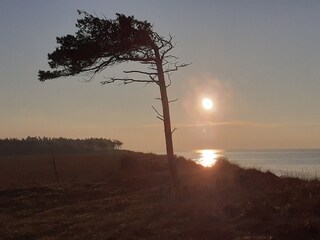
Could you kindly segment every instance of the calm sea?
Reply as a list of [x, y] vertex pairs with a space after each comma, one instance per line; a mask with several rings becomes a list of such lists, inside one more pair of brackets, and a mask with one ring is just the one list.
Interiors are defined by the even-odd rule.
[[249, 168], [253, 167], [265, 171], [269, 170], [279, 176], [290, 176], [303, 178], [307, 179], [320, 178], [320, 149], [301, 149], [269, 150], [233, 150], [211, 149], [201, 149], [203, 150], [181, 151], [177, 151], [176, 155], [182, 156], [186, 158], [194, 160], [196, 162], [205, 166], [212, 166], [219, 157], [226, 157], [229, 161], [237, 164], [243, 167]]

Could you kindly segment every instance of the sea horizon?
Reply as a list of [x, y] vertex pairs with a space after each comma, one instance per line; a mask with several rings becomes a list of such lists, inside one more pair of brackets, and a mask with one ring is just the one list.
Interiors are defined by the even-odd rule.
[[[264, 171], [269, 171], [279, 176], [284, 176], [297, 177], [305, 179], [309, 179], [320, 178], [320, 148], [294, 148], [272, 149], [213, 149], [203, 149], [181, 150], [175, 151], [175, 154], [192, 160], [206, 167], [213, 166], [219, 158], [225, 158], [229, 161], [245, 168], [255, 168]], [[160, 154], [165, 154], [165, 152], [156, 152]]]

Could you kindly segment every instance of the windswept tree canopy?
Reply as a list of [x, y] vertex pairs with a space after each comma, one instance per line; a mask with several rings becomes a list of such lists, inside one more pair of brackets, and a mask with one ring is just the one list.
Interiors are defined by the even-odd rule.
[[[39, 71], [39, 80], [43, 81], [64, 76], [73, 76], [82, 73], [87, 73], [92, 77], [106, 68], [124, 62], [138, 62], [148, 67], [144, 70], [135, 70], [123, 71], [127, 74], [134, 74], [134, 78], [118, 78], [112, 77], [101, 83], [105, 84], [119, 81], [125, 84], [134, 83], [154, 83], [158, 84], [160, 91], [160, 98], [162, 105], [162, 114], [155, 109], [158, 118], [164, 122], [164, 128], [168, 162], [171, 173], [173, 186], [178, 190], [178, 177], [173, 148], [172, 134], [171, 125], [169, 106], [170, 102], [167, 95], [167, 87], [171, 84], [170, 73], [188, 65], [189, 64], [179, 64], [176, 57], [168, 53], [174, 48], [171, 35], [167, 39], [154, 32], [151, 24], [145, 21], [138, 21], [132, 16], [126, 16], [122, 14], [117, 14], [116, 20], [102, 19], [94, 16], [82, 11], [78, 11], [82, 18], [78, 20], [76, 26], [78, 30], [75, 34], [56, 38], [59, 45], [53, 53], [48, 54], [49, 65], [54, 71]], [[138, 79], [135, 75], [139, 75]], [[145, 77], [140, 78], [141, 75]]]
[[[68, 35], [61, 37], [57, 37], [57, 42], [60, 46], [57, 47], [54, 52], [48, 54], [49, 65], [54, 71], [44, 71], [40, 70], [38, 76], [40, 81], [43, 81], [64, 76], [73, 76], [82, 73], [88, 73], [94, 75], [109, 66], [128, 61], [135, 61], [147, 64], [156, 64], [155, 50], [158, 51], [163, 65], [170, 64], [170, 67], [164, 70], [169, 72], [183, 66], [176, 63], [169, 62], [168, 58], [175, 58], [174, 56], [165, 56], [173, 47], [171, 35], [168, 40], [154, 32], [151, 24], [146, 21], [138, 21], [132, 16], [126, 16], [122, 14], [117, 14], [116, 20], [102, 19], [94, 16], [83, 11], [77, 11], [83, 17], [77, 20], [76, 26], [79, 30], [73, 35]], [[152, 76], [156, 76], [156, 72], [149, 74], [152, 77], [143, 82], [156, 82]], [[131, 81], [129, 79], [125, 84]]]

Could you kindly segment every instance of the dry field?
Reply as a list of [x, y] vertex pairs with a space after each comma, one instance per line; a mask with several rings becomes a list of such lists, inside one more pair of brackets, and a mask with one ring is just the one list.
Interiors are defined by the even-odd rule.
[[0, 223], [0, 240], [36, 239], [47, 240], [60, 239], [65, 240], [74, 239], [81, 240], [94, 239], [99, 240], [178, 239], [269, 240], [320, 240], [320, 182], [289, 178], [280, 178], [268, 172], [264, 173], [254, 169], [243, 169], [224, 160], [218, 161], [213, 168], [204, 168], [182, 159], [178, 159], [181, 182], [181, 190], [174, 194], [170, 189], [168, 170], [163, 157], [150, 154], [115, 152], [109, 154], [91, 155], [70, 155], [56, 156], [57, 167], [61, 181], [56, 183], [51, 156], [37, 156], [6, 158], [1, 158]]
[[[143, 154], [125, 151], [114, 150], [103, 154], [64, 154], [54, 155], [59, 179], [61, 183], [68, 183], [94, 181], [101, 181], [113, 174], [117, 173], [121, 166], [121, 158], [129, 156], [139, 156], [139, 160], [144, 161], [151, 165], [154, 160], [165, 158], [150, 154]], [[52, 154], [46, 155], [32, 155], [10, 156], [0, 156], [0, 189], [26, 187], [31, 187], [52, 184], [57, 182], [55, 175]]]

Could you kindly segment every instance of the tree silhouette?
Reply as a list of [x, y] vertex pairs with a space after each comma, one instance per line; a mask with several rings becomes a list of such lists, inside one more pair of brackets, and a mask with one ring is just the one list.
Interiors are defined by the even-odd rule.
[[101, 152], [105, 152], [111, 150], [120, 149], [120, 147], [123, 143], [118, 140], [114, 140], [99, 138], [77, 139], [70, 139], [59, 137], [60, 138], [34, 137], [28, 137], [24, 139], [0, 139], [0, 156], [10, 155], [33, 154], [46, 154], [54, 149], [56, 153], [62, 154], [69, 153], [82, 153]]
[[115, 149], [116, 149], [120, 150], [122, 145], [124, 144], [120, 141], [118, 140], [113, 140], [113, 141], [115, 145]]
[[78, 11], [81, 18], [77, 20], [76, 26], [79, 30], [73, 35], [68, 35], [61, 37], [57, 37], [57, 42], [60, 46], [55, 49], [55, 51], [48, 55], [49, 65], [54, 71], [40, 71], [38, 76], [40, 81], [81, 74], [89, 74], [91, 80], [97, 74], [109, 67], [120, 63], [129, 62], [136, 62], [141, 63], [145, 70], [132, 70], [124, 71], [124, 73], [130, 75], [122, 78], [112, 77], [100, 83], [105, 84], [117, 82], [122, 82], [123, 84], [140, 83], [154, 83], [159, 86], [162, 105], [162, 114], [154, 108], [158, 118], [164, 122], [164, 128], [166, 144], [166, 149], [169, 167], [174, 187], [178, 187], [178, 174], [174, 156], [172, 134], [169, 107], [170, 102], [167, 95], [167, 88], [171, 83], [170, 77], [171, 73], [189, 64], [179, 64], [176, 56], [169, 53], [174, 47], [173, 39], [171, 35], [167, 38], [161, 36], [154, 31], [152, 25], [146, 21], [141, 21], [137, 20], [132, 16], [126, 16], [122, 14], [116, 14], [116, 20], [96, 17], [83, 11]]

